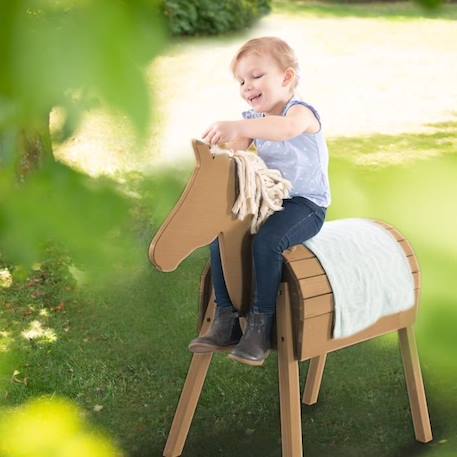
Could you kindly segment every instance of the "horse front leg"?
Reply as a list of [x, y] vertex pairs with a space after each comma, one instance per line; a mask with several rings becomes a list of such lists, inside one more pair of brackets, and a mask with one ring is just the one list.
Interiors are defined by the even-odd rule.
[[[163, 453], [163, 457], [176, 457], [182, 454], [183, 449], [198, 402], [212, 357], [213, 353], [201, 354], [193, 354], [191, 362], [174, 417], [165, 447]], [[200, 336], [205, 334], [214, 317], [216, 306], [214, 298], [214, 291], [212, 291], [200, 330]]]
[[280, 400], [281, 434], [282, 440], [282, 457], [303, 457], [302, 442], [301, 413], [299, 373], [298, 361], [295, 356], [293, 346], [292, 320], [291, 305], [289, 295], [289, 289], [287, 284], [282, 282], [277, 307], [277, 335], [278, 365]]

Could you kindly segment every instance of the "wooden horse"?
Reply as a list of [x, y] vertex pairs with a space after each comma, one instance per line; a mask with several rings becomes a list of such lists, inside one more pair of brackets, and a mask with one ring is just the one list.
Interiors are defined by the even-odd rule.
[[[418, 307], [421, 286], [419, 265], [411, 246], [405, 238], [390, 225], [376, 221], [390, 231], [406, 254], [415, 280], [415, 305], [408, 310], [380, 318], [374, 325], [352, 336], [340, 339], [332, 339], [332, 328], [334, 305], [332, 289], [325, 271], [314, 254], [303, 245], [294, 246], [283, 253], [284, 263], [283, 275], [278, 297], [276, 319], [276, 345], [278, 356], [282, 448], [282, 457], [302, 457], [301, 409], [298, 362], [310, 360], [302, 401], [309, 406], [317, 402], [327, 353], [391, 332], [398, 332], [412, 417], [416, 439], [425, 444], [433, 439], [413, 327]], [[249, 231], [251, 216], [242, 221], [235, 219], [231, 210], [237, 197], [235, 161], [227, 155], [212, 155], [207, 145], [193, 139], [196, 162], [195, 171], [176, 206], [152, 240], [149, 252], [150, 261], [160, 270], [166, 272], [175, 270], [182, 261], [196, 249], [209, 244], [218, 236], [225, 280], [233, 305], [242, 312], [248, 309], [251, 296], [251, 235]], [[193, 354], [191, 363], [163, 454], [166, 457], [175, 457], [181, 455], [212, 356], [208, 354]], [[209, 329], [216, 309], [209, 262], [202, 275], [200, 292], [201, 308], [199, 328], [201, 336]]]

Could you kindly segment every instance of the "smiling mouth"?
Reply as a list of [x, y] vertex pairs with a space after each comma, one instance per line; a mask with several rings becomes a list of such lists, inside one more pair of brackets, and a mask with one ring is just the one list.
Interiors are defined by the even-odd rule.
[[251, 102], [259, 100], [262, 95], [261, 93], [255, 96], [251, 97], [248, 98], [249, 102]]

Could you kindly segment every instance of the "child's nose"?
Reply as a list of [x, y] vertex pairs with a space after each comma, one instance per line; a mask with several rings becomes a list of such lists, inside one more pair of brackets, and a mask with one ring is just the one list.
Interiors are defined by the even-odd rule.
[[254, 87], [252, 82], [246, 82], [245, 85], [245, 90], [248, 91], [252, 90]]

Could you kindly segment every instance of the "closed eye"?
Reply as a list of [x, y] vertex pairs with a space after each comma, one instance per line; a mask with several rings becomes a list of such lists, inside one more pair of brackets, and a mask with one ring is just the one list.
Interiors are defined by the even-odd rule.
[[[261, 74], [259, 75], [255, 75], [251, 76], [255, 79], [258, 79], [264, 76], [266, 74]], [[240, 86], [243, 86], [244, 85], [244, 81], [240, 81]]]

